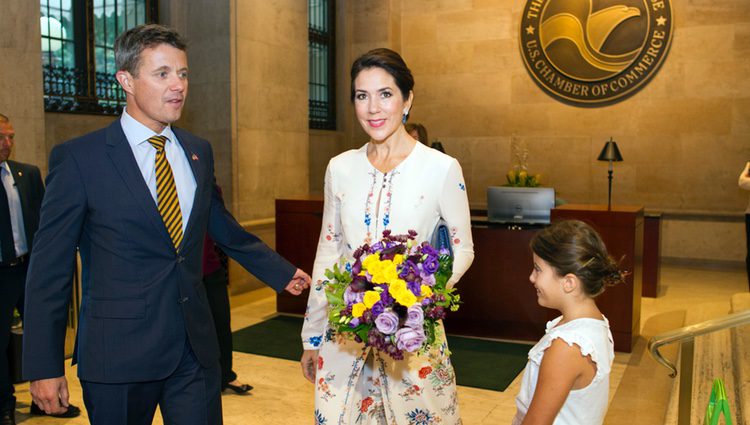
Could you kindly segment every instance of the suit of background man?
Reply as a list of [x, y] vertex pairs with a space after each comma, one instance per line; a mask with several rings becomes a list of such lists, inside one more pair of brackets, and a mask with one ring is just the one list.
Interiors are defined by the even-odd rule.
[[24, 376], [32, 381], [30, 389], [34, 400], [47, 411], [55, 412], [68, 402], [67, 384], [64, 377], [63, 348], [65, 318], [64, 303], [70, 292], [71, 259], [77, 246], [82, 259], [82, 302], [75, 355], [86, 407], [93, 425], [150, 424], [158, 404], [166, 424], [221, 424], [219, 350], [201, 273], [203, 242], [206, 231], [227, 254], [273, 288], [299, 295], [309, 283], [309, 277], [242, 228], [226, 210], [214, 183], [213, 155], [209, 142], [169, 125], [179, 119], [188, 90], [186, 46], [175, 31], [153, 24], [126, 30], [115, 42], [116, 77], [126, 94], [126, 111], [108, 127], [54, 147], [50, 157], [47, 190], [42, 207], [40, 225], [28, 270], [24, 348]]
[[[39, 225], [39, 213], [44, 193], [40, 171], [36, 166], [10, 160], [9, 156], [14, 145], [15, 132], [11, 122], [5, 115], [0, 114], [0, 280], [0, 349], [0, 425], [14, 424], [15, 397], [11, 378], [9, 371], [8, 347], [14, 308], [22, 305], [23, 294], [27, 271], [29, 254], [32, 248], [34, 235]], [[65, 417], [76, 417], [79, 411], [76, 407], [71, 407], [65, 413]], [[35, 408], [31, 413], [39, 413]]]
[[[14, 389], [9, 371], [8, 346], [10, 338], [10, 330], [14, 308], [21, 303], [27, 271], [29, 254], [33, 244], [33, 237], [39, 225], [39, 213], [44, 193], [44, 188], [39, 169], [35, 166], [14, 161], [8, 159], [14, 144], [15, 131], [8, 117], [0, 114], [0, 280], [0, 349], [0, 425], [15, 424], [14, 414], [15, 404]], [[70, 413], [76, 413], [71, 409]]]

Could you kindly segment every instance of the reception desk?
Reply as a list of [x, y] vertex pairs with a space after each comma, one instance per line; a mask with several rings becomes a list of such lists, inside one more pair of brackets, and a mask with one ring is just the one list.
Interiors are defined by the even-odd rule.
[[[472, 233], [475, 246], [475, 260], [458, 285], [463, 304], [457, 312], [450, 313], [445, 322], [447, 333], [470, 336], [533, 341], [539, 339], [544, 333], [546, 322], [557, 316], [558, 312], [537, 305], [536, 292], [528, 279], [532, 269], [532, 260], [528, 242], [541, 227], [499, 225], [487, 222], [483, 216], [472, 219]], [[304, 200], [276, 200], [276, 235], [277, 251], [299, 267], [311, 273], [322, 220], [322, 199], [308, 199]], [[640, 312], [640, 277], [634, 281], [632, 276], [641, 273], [640, 269], [629, 278], [628, 284], [612, 288], [612, 293], [606, 293], [598, 300], [605, 315], [609, 318], [618, 351], [630, 351], [638, 333]], [[640, 254], [635, 254], [642, 246], [642, 208], [640, 212], [640, 238], [638, 242], [636, 226], [627, 233], [633, 243], [625, 243], [619, 225], [627, 222], [637, 226], [637, 211], [609, 212], [603, 216], [587, 207], [576, 209], [567, 206], [553, 213], [553, 219], [567, 218], [571, 214], [577, 218], [587, 220], [600, 230], [607, 244], [610, 237], [614, 255], [626, 254], [628, 271], [640, 266]], [[307, 295], [296, 297], [283, 293], [277, 296], [277, 308], [279, 312], [301, 314], [305, 311]], [[631, 221], [625, 220], [623, 214], [633, 214]], [[607, 226], [617, 224], [612, 228]]]

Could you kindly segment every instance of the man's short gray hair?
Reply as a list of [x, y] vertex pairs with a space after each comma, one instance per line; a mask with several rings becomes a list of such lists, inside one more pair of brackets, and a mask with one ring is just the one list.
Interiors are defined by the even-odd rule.
[[156, 24], [144, 24], [132, 28], [120, 34], [115, 41], [114, 47], [115, 61], [118, 70], [126, 71], [136, 77], [140, 63], [140, 55], [143, 50], [147, 48], [155, 47], [161, 44], [167, 44], [185, 52], [187, 48], [186, 43], [176, 30], [168, 27]]

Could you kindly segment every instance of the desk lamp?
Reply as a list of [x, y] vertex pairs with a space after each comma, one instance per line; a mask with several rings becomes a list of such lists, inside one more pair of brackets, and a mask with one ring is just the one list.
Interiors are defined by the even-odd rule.
[[613, 162], [619, 162], [624, 161], [615, 141], [610, 136], [610, 140], [606, 142], [602, 150], [597, 159], [600, 161], [609, 161], [608, 174], [608, 210], [611, 210], [611, 195], [613, 172]]

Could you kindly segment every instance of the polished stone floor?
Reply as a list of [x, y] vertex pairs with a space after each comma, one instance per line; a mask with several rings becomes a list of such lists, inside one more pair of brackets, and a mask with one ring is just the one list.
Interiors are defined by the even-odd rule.
[[[312, 422], [312, 385], [303, 379], [297, 362], [283, 360], [241, 353], [234, 353], [234, 366], [241, 379], [256, 387], [249, 395], [240, 396], [227, 394], [223, 396], [224, 424], [239, 424], [283, 425], [308, 424]], [[682, 267], [662, 267], [660, 294], [657, 298], [644, 298], [642, 303], [641, 322], [644, 333], [648, 336], [680, 326], [687, 309], [701, 308], [709, 317], [718, 317], [728, 313], [730, 295], [748, 290], [744, 270], [711, 270]], [[645, 339], [637, 343], [633, 354], [617, 353], [611, 377], [610, 411], [605, 424], [662, 423], [639, 421], [633, 414], [657, 416], [663, 413], [671, 386], [665, 369], [654, 362], [645, 351]], [[505, 392], [497, 392], [459, 386], [459, 403], [465, 425], [509, 424], [514, 414], [514, 399], [520, 380], [520, 375]], [[260, 290], [253, 293], [232, 297], [233, 330], [239, 329], [275, 315], [275, 301], [271, 290]], [[17, 385], [17, 422], [25, 424], [88, 424], [85, 414], [75, 419], [60, 419], [28, 417], [29, 396], [28, 384]], [[81, 388], [75, 376], [75, 368], [68, 367], [66, 371], [69, 381], [72, 402], [82, 407]], [[154, 423], [162, 424], [161, 418], [157, 416]]]

